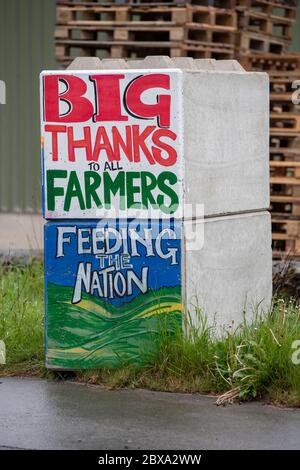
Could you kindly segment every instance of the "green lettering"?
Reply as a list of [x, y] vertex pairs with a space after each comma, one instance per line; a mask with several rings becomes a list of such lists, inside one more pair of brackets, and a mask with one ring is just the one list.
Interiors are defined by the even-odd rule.
[[170, 204], [167, 206], [164, 201], [165, 198], [164, 195], [159, 195], [157, 199], [157, 204], [158, 202], [159, 207], [164, 213], [168, 214], [172, 214], [178, 209], [179, 201], [178, 196], [174, 190], [164, 183], [168, 181], [169, 184], [173, 186], [177, 183], [177, 177], [174, 173], [165, 171], [161, 173], [158, 177], [158, 186], [161, 191], [170, 198]]
[[111, 177], [110, 173], [106, 172], [103, 173], [104, 196], [105, 206], [107, 209], [111, 208], [111, 194], [116, 195], [119, 191], [120, 197], [120, 209], [123, 210], [125, 209], [125, 171], [120, 171], [114, 180]]
[[67, 178], [67, 171], [65, 170], [48, 170], [47, 173], [47, 207], [49, 211], [54, 211], [55, 209], [55, 198], [59, 196], [63, 196], [64, 194], [64, 188], [60, 186], [58, 187], [55, 186], [55, 179], [59, 179], [57, 178], [63, 179]]
[[142, 205], [144, 209], [146, 209], [151, 205], [155, 208], [157, 209], [158, 207], [154, 197], [151, 192], [156, 188], [157, 184], [156, 176], [149, 172], [141, 172], [141, 178], [142, 198]]
[[97, 193], [97, 189], [100, 187], [101, 183], [101, 177], [98, 172], [90, 171], [87, 171], [84, 173], [85, 189], [86, 208], [91, 210], [92, 205], [92, 201], [94, 201], [96, 205], [97, 208], [102, 208], [102, 204], [100, 199]]
[[139, 178], [140, 178], [140, 173], [138, 172], [128, 172], [126, 176], [126, 184], [127, 204], [127, 208], [137, 208], [135, 209], [141, 208], [141, 202], [136, 202], [134, 199], [135, 194], [136, 194], [140, 193], [140, 186], [134, 186], [133, 181], [134, 179]]
[[80, 209], [83, 210], [85, 209], [85, 205], [84, 200], [81, 189], [80, 183], [78, 179], [77, 174], [75, 171], [71, 171], [69, 177], [69, 179], [66, 194], [64, 205], [64, 211], [68, 212], [70, 209], [71, 203], [73, 198], [77, 198], [79, 203]]

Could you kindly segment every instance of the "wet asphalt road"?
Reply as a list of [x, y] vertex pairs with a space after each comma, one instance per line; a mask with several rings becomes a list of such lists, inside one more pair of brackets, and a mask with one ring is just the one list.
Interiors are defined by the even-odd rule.
[[89, 386], [68, 382], [54, 382], [43, 380], [15, 378], [0, 378], [0, 449], [95, 449], [99, 450], [126, 449], [274, 449], [300, 449], [300, 410], [278, 408], [258, 403], [236, 404], [223, 407], [216, 407], [214, 398], [197, 395], [162, 393], [140, 390], [109, 391], [99, 387]]

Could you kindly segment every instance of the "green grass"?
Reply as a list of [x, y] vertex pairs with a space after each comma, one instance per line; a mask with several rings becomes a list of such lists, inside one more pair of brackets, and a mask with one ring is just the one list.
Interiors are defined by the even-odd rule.
[[11, 266], [0, 266], [0, 338], [6, 343], [7, 361], [9, 365], [28, 362], [37, 363], [43, 359], [43, 267], [41, 262], [35, 262], [25, 267]]
[[[75, 372], [73, 378], [80, 381], [103, 384], [109, 388], [126, 387], [145, 387], [153, 390], [212, 393], [221, 396], [220, 403], [236, 399], [244, 400], [262, 398], [278, 403], [294, 406], [300, 406], [300, 366], [292, 363], [293, 341], [300, 340], [300, 318], [298, 306], [291, 300], [276, 299], [271, 312], [264, 320], [257, 318], [251, 326], [245, 322], [239, 329], [224, 331], [219, 339], [215, 338], [213, 328], [209, 327], [199, 311], [198, 313], [200, 324], [198, 330], [192, 330], [190, 341], [186, 340], [179, 330], [169, 336], [162, 327], [157, 349], [148, 364], [141, 366], [134, 366], [111, 369], [95, 369]], [[25, 267], [0, 267], [0, 338], [5, 341], [7, 349], [7, 366], [0, 366], [0, 375], [17, 374], [42, 376], [46, 374], [43, 364], [43, 263], [36, 262]]]

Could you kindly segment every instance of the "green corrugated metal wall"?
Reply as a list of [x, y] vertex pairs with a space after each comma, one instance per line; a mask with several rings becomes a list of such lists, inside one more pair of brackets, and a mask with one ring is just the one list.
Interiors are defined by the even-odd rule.
[[39, 74], [43, 68], [54, 68], [54, 44], [55, 0], [0, 0], [0, 79], [6, 82], [6, 105], [0, 105], [0, 211], [14, 211], [31, 212], [40, 207], [41, 193], [39, 134], [39, 98], [38, 94]]

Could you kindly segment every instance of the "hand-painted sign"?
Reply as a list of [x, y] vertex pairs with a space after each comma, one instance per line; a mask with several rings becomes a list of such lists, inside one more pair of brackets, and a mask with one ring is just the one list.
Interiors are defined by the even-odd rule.
[[117, 366], [125, 362], [136, 364], [144, 362], [155, 349], [161, 328], [169, 333], [181, 326], [182, 316], [181, 277], [181, 222], [174, 222], [170, 220], [152, 221], [118, 221], [105, 219], [98, 221], [71, 221], [49, 222], [45, 227], [45, 280], [46, 302], [46, 357], [48, 367], [69, 369], [99, 366]]
[[41, 77], [41, 113], [44, 208], [44, 216], [49, 219], [60, 218], [143, 217], [174, 217], [180, 212], [183, 196], [182, 152], [183, 140], [181, 98], [181, 72], [177, 70], [128, 70], [124, 71], [62, 72], [42, 72]]

